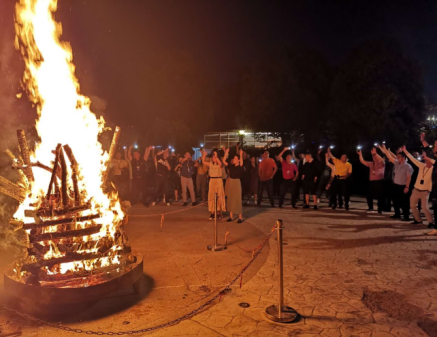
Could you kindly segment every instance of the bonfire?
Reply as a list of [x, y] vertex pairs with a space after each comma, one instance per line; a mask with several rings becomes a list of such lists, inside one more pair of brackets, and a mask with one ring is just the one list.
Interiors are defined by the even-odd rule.
[[23, 86], [37, 111], [36, 128], [39, 140], [30, 149], [23, 130], [17, 131], [20, 156], [16, 157], [8, 150], [15, 169], [19, 169], [20, 179], [16, 184], [0, 176], [0, 191], [19, 201], [19, 206], [11, 222], [16, 231], [26, 231], [26, 254], [5, 272], [7, 278], [18, 283], [42, 287], [71, 288], [87, 287], [114, 279], [138, 265], [137, 256], [132, 254], [124, 231], [125, 217], [116, 190], [107, 191], [108, 164], [115, 153], [121, 130], [116, 127], [109, 152], [104, 151], [98, 137], [106, 129], [104, 119], [95, 115], [90, 109], [91, 102], [89, 98], [81, 94], [72, 59], [72, 49], [68, 42], [61, 42], [62, 27], [54, 18], [58, 0], [21, 0], [16, 6], [16, 48], [20, 51], [26, 66], [23, 78]]

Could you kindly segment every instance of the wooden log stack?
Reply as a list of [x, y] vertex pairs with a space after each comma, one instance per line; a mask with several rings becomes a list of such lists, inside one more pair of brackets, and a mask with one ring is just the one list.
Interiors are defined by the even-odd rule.
[[[35, 180], [32, 168], [39, 168], [52, 173], [45, 195], [41, 197], [37, 203], [29, 205], [34, 209], [25, 209], [25, 217], [36, 219], [31, 224], [15, 219], [11, 220], [10, 224], [18, 229], [25, 230], [27, 234], [27, 255], [19, 261], [17, 275], [20, 281], [36, 285], [61, 287], [73, 285], [79, 286], [89, 276], [96, 280], [102, 280], [121, 271], [130, 264], [135, 263], [136, 257], [131, 254], [131, 249], [127, 242], [127, 238], [123, 230], [123, 224], [116, 224], [117, 231], [115, 235], [110, 236], [106, 225], [101, 223], [101, 215], [92, 211], [91, 199], [84, 200], [84, 194], [79, 189], [79, 167], [72, 150], [68, 145], [58, 144], [54, 152], [55, 157], [51, 167], [40, 162], [32, 163], [26, 138], [23, 130], [17, 130], [21, 158], [16, 160], [11, 153], [10, 157], [14, 159], [14, 168], [19, 169], [28, 187], [27, 189], [0, 176], [0, 192], [7, 194], [22, 203], [31, 192], [32, 184]], [[110, 160], [114, 155], [121, 131], [117, 127], [115, 131], [110, 151]], [[60, 266], [64, 263], [74, 263], [75, 267], [63, 273]], [[102, 179], [105, 184], [107, 177], [107, 169]], [[116, 263], [102, 263], [109, 260]]]

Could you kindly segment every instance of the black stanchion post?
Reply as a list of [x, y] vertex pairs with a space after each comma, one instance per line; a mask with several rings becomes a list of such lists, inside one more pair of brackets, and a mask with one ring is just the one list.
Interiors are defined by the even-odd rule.
[[217, 241], [217, 210], [218, 194], [216, 193], [214, 193], [214, 244], [212, 245], [208, 245], [207, 248], [208, 250], [213, 251], [221, 251], [226, 249], [228, 247], [218, 244]]
[[278, 259], [279, 291], [279, 300], [278, 305], [274, 305], [267, 307], [265, 313], [267, 318], [273, 322], [286, 323], [290, 323], [296, 320], [300, 316], [292, 307], [284, 306], [283, 293], [283, 245], [282, 234], [283, 224], [282, 220], [277, 220], [277, 230], [278, 236], [277, 240], [278, 246]]

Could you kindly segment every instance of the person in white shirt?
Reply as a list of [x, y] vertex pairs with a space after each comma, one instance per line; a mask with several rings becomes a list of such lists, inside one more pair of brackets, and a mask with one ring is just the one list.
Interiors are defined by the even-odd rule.
[[430, 211], [428, 205], [428, 201], [429, 197], [432, 187], [432, 180], [433, 168], [434, 160], [426, 160], [424, 164], [418, 160], [411, 155], [403, 145], [402, 150], [413, 163], [419, 169], [418, 174], [410, 200], [410, 206], [413, 212], [414, 220], [413, 224], [423, 224], [417, 206], [420, 200], [424, 212], [428, 223], [433, 223], [433, 219]]

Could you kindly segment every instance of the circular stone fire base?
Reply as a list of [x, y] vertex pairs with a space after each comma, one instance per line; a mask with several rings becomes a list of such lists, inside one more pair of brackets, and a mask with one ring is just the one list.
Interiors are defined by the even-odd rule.
[[102, 298], [127, 286], [132, 286], [135, 293], [139, 293], [139, 283], [143, 273], [143, 257], [137, 254], [133, 254], [138, 258], [136, 262], [128, 265], [118, 272], [112, 271], [109, 279], [100, 283], [92, 285], [87, 285], [86, 281], [79, 287], [66, 287], [60, 288], [26, 284], [17, 281], [12, 278], [12, 271], [11, 266], [7, 268], [4, 275], [4, 285], [6, 293], [9, 297], [8, 301], [8, 305], [18, 309], [19, 311], [34, 314], [42, 314], [59, 313], [59, 310], [75, 311], [83, 309]]

